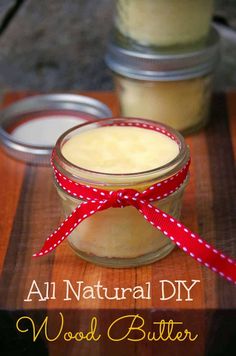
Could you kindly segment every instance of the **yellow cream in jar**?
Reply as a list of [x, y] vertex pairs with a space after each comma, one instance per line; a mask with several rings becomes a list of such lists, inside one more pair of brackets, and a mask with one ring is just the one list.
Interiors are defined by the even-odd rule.
[[140, 117], [164, 123], [185, 134], [189, 134], [203, 127], [207, 122], [211, 96], [214, 71], [219, 60], [220, 47], [219, 36], [216, 30], [212, 29], [204, 45], [198, 49], [181, 49], [161, 51], [145, 50], [141, 50], [140, 48], [116, 41], [114, 37], [110, 42], [105, 59], [108, 66], [112, 71], [114, 76], [115, 85], [120, 105], [121, 114], [130, 117]]
[[213, 12], [213, 0], [117, 0], [116, 16], [115, 21], [117, 29], [122, 35], [131, 39], [137, 43], [146, 46], [155, 46], [160, 47], [177, 46], [189, 44], [193, 44], [205, 38], [208, 33]]
[[134, 117], [141, 116], [145, 118], [158, 121], [175, 128], [177, 130], [185, 133], [199, 128], [205, 125], [208, 119], [210, 105], [212, 80], [211, 74], [206, 76], [179, 81], [144, 81], [131, 79], [120, 76], [116, 76], [115, 80], [120, 104], [121, 114], [124, 116]]
[[155, 131], [134, 127], [108, 126], [84, 132], [71, 138], [70, 140], [66, 142], [62, 149], [62, 153], [65, 158], [76, 166], [87, 169], [99, 172], [120, 174], [141, 172], [150, 170], [154, 168], [163, 166], [172, 160], [178, 155], [179, 149], [178, 145], [174, 140], [163, 134]]
[[[161, 133], [143, 128], [123, 126], [104, 126], [84, 131], [71, 136], [61, 147], [62, 156], [69, 162], [79, 169], [84, 169], [93, 172], [100, 172], [103, 176], [103, 184], [95, 182], [94, 186], [99, 186], [104, 189], [115, 190], [125, 188], [134, 188], [142, 191], [148, 186], [160, 180], [160, 173], [154, 171], [159, 168], [165, 167], [161, 174], [168, 176], [168, 165], [175, 161], [180, 152], [179, 144], [174, 140]], [[95, 214], [86, 219], [69, 235], [69, 243], [78, 255], [90, 261], [107, 266], [118, 267], [125, 267], [149, 263], [163, 257], [171, 251], [174, 247], [171, 241], [145, 220], [143, 216], [133, 207], [128, 206], [124, 208], [111, 208]], [[166, 212], [178, 218], [180, 214], [181, 200], [185, 183], [180, 189], [161, 201], [152, 203]], [[81, 201], [70, 196], [58, 186], [57, 188], [63, 203], [64, 210], [67, 216]], [[125, 187], [119, 183], [119, 176], [126, 176], [126, 182]], [[111, 175], [118, 178], [112, 183]], [[145, 173], [145, 180], [141, 173]]]

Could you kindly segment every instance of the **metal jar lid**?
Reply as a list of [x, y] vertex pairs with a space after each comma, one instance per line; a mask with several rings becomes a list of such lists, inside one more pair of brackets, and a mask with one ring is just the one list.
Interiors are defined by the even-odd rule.
[[165, 51], [141, 50], [135, 47], [131, 47], [130, 44], [120, 43], [113, 38], [110, 42], [105, 59], [108, 66], [114, 72], [129, 78], [153, 81], [168, 81], [181, 80], [199, 77], [204, 75], [213, 71], [219, 60], [220, 52], [220, 38], [216, 29], [212, 28], [208, 37], [205, 42], [200, 48], [181, 50], [169, 52]]
[[16, 102], [0, 112], [0, 142], [5, 152], [14, 158], [20, 160], [33, 164], [37, 164], [48, 165], [50, 161], [50, 156], [57, 139], [63, 132], [72, 127], [82, 123], [112, 116], [111, 110], [103, 103], [95, 99], [83, 95], [67, 94], [51, 94], [47, 95], [38, 95], [23, 99]]

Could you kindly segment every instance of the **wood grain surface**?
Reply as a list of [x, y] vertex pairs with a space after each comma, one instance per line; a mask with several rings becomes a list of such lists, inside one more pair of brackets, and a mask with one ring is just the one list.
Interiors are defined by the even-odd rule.
[[[32, 254], [40, 248], [47, 235], [58, 225], [62, 218], [60, 203], [53, 185], [52, 172], [49, 167], [30, 166], [12, 159], [0, 150], [0, 203], [1, 209], [0, 232], [0, 310], [17, 313], [36, 313], [39, 320], [47, 312], [54, 321], [58, 320], [58, 311], [65, 311], [70, 318], [80, 313], [80, 322], [85, 323], [89, 316], [95, 314], [104, 320], [125, 311], [141, 311], [149, 319], [156, 315], [174, 315], [190, 321], [196, 329], [202, 331], [202, 338], [195, 346], [191, 345], [191, 355], [205, 355], [207, 335], [215, 325], [214, 316], [216, 312], [222, 312], [223, 318], [229, 312], [235, 316], [236, 298], [236, 287], [207, 269], [178, 249], [162, 260], [147, 266], [127, 269], [112, 269], [100, 267], [86, 262], [76, 256], [65, 241], [56, 251], [42, 258], [32, 259]], [[214, 96], [211, 115], [211, 122], [205, 130], [186, 138], [190, 148], [192, 157], [191, 176], [184, 198], [181, 221], [208, 241], [232, 256], [236, 258], [236, 179], [235, 170], [236, 148], [236, 92], [225, 95]], [[130, 297], [125, 300], [85, 299], [78, 301], [74, 298], [69, 302], [64, 301], [65, 287], [63, 280], [70, 280], [75, 287], [77, 281], [84, 281], [84, 285], [95, 285], [98, 280], [111, 291], [116, 287], [132, 287], [150, 282], [152, 286], [151, 300], [136, 300]], [[161, 279], [176, 280], [201, 280], [192, 293], [193, 301], [160, 300], [160, 283]], [[25, 301], [33, 280], [37, 281], [38, 285], [43, 288], [45, 282], [55, 282], [57, 298], [42, 302], [35, 297], [30, 303]], [[112, 92], [86, 92], [85, 94], [101, 100], [111, 108], [115, 117], [119, 112], [118, 101]], [[117, 344], [115, 355], [156, 355], [151, 346], [129, 344], [124, 354]], [[33, 93], [10, 93], [5, 96], [2, 107], [14, 101]], [[106, 352], [102, 354], [104, 345], [93, 345], [93, 355], [111, 355], [108, 342]], [[71, 345], [65, 349], [62, 342], [60, 355], [78, 355]], [[166, 354], [165, 346], [160, 346], [163, 352], [159, 355], [180, 355], [180, 348], [176, 354], [175, 348], [170, 345]], [[48, 351], [50, 355], [58, 354], [58, 345], [51, 343]], [[84, 349], [79, 355], [88, 353], [88, 345]]]

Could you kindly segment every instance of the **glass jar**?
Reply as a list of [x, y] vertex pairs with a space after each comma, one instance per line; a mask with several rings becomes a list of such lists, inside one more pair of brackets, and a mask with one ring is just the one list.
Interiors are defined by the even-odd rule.
[[[128, 206], [124, 208], [111, 208], [95, 214], [82, 222], [69, 236], [69, 243], [72, 248], [79, 256], [88, 261], [101, 265], [111, 267], [126, 267], [137, 266], [150, 263], [163, 258], [173, 250], [174, 244], [159, 231], [146, 221], [142, 215], [133, 207]], [[189, 158], [189, 150], [180, 134], [174, 130], [159, 123], [141, 119], [134, 119], [126, 118], [124, 122], [147, 124], [166, 129], [173, 135], [177, 144], [177, 155], [166, 164], [144, 171], [128, 173], [112, 173], [98, 172], [94, 170], [84, 169], [72, 163], [62, 153], [64, 145], [72, 138], [88, 130], [96, 134], [95, 129], [107, 126], [117, 126], [124, 121], [121, 117], [113, 119], [106, 119], [82, 125], [67, 131], [57, 142], [53, 162], [56, 168], [69, 178], [76, 182], [98, 188], [110, 190], [116, 190], [130, 188], [142, 191], [151, 185], [173, 175], [185, 165]], [[179, 189], [166, 198], [153, 204], [176, 218], [180, 216], [183, 192], [187, 183], [187, 179]], [[71, 196], [60, 187], [55, 180], [56, 187], [62, 203], [65, 214], [67, 217], [82, 201]], [[144, 136], [149, 130], [142, 128], [139, 133], [145, 141], [145, 145], [150, 145], [148, 137]], [[121, 140], [125, 150], [132, 149], [132, 143], [126, 148], [126, 141]], [[108, 135], [111, 151], [113, 142], [112, 135]], [[149, 147], [155, 156], [156, 151]]]
[[211, 20], [213, 13], [213, 0], [117, 0], [116, 5], [115, 25], [118, 33], [138, 45], [158, 47], [171, 47], [191, 45], [202, 41], [207, 37], [210, 27]]
[[209, 115], [211, 93], [212, 75], [207, 75], [200, 78], [195, 78], [182, 81], [156, 82], [154, 81], [143, 81], [127, 78], [117, 75], [115, 79], [115, 82], [120, 102], [122, 116], [130, 116], [134, 117], [139, 116], [157, 120], [173, 127], [183, 133], [190, 133], [204, 126], [207, 122]]
[[212, 91], [212, 85], [213, 73], [219, 59], [219, 37], [216, 31], [213, 29], [205, 45], [201, 50], [182, 52], [142, 52], [130, 47], [123, 47], [114, 42], [110, 43], [106, 57], [106, 62], [114, 74], [115, 85], [119, 100], [121, 113], [123, 116], [142, 117], [160, 122], [169, 125], [185, 134], [191, 133], [201, 128], [207, 123]]

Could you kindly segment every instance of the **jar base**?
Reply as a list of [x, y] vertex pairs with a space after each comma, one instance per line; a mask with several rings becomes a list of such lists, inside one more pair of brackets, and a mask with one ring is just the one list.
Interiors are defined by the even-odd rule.
[[122, 47], [128, 48], [132, 48], [132, 49], [142, 53], [142, 52], [147, 53], [154, 53], [160, 52], [163, 54], [176, 54], [176, 52], [179, 54], [189, 52], [193, 52], [201, 50], [202, 48], [206, 46], [208, 37], [207, 34], [194, 40], [190, 41], [172, 43], [168, 43], [164, 44], [153, 43], [148, 40], [141, 42], [136, 39], [131, 37], [127, 34], [120, 32], [119, 29], [113, 29], [112, 37], [116, 43]]
[[125, 268], [138, 267], [143, 265], [147, 265], [162, 259], [168, 255], [175, 248], [175, 244], [169, 243], [157, 251], [152, 252], [135, 258], [119, 258], [111, 257], [113, 258], [105, 257], [101, 257], [90, 254], [79, 250], [69, 241], [68, 242], [70, 246], [77, 256], [78, 256], [86, 261], [100, 266], [112, 268]]
[[179, 130], [180, 133], [185, 137], [190, 135], [197, 134], [207, 126], [210, 120], [209, 115], [205, 118], [205, 119], [195, 125], [183, 130]]

